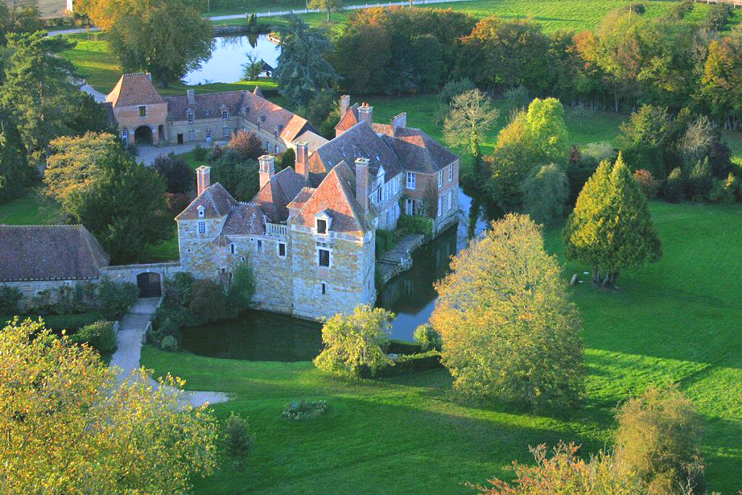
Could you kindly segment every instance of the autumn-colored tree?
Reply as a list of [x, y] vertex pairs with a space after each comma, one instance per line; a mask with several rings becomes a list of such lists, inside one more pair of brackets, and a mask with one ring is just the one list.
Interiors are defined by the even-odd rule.
[[14, 320], [0, 332], [0, 351], [3, 361], [0, 371], [0, 428], [3, 432], [0, 454], [0, 492], [10, 493], [181, 493], [188, 490], [193, 476], [212, 474], [216, 466], [216, 421], [206, 406], [196, 409], [183, 405], [180, 400], [183, 382], [170, 376], [161, 380], [158, 387], [151, 386], [143, 369], [119, 385], [115, 370], [107, 366], [91, 347], [74, 345], [68, 337], [57, 338], [39, 322]]
[[652, 220], [647, 200], [622, 158], [620, 153], [615, 165], [605, 160], [585, 185], [579, 196], [574, 210], [568, 220], [563, 235], [568, 259], [575, 260], [591, 266], [593, 282], [603, 287], [612, 287], [621, 271], [659, 261], [662, 256], [662, 244]]
[[265, 153], [261, 140], [255, 133], [242, 130], [240, 130], [233, 134], [227, 145], [227, 148], [238, 151], [242, 156], [244, 160], [256, 160]]
[[556, 257], [548, 254], [544, 249], [541, 228], [526, 216], [510, 214], [493, 224], [487, 234], [462, 251], [451, 262], [451, 273], [435, 285], [439, 296], [430, 321], [443, 339], [442, 359], [454, 379], [454, 387], [466, 395], [496, 400], [535, 410], [567, 410], [579, 404], [584, 380], [583, 349], [579, 334], [582, 325], [576, 307], [568, 299], [567, 288]]
[[381, 348], [388, 342], [394, 314], [381, 308], [372, 308], [367, 305], [358, 305], [351, 315], [338, 314], [327, 320], [322, 329], [323, 351], [315, 358], [314, 363], [317, 368], [330, 372], [353, 378], [358, 378], [375, 374], [382, 367], [391, 361]]
[[344, 4], [343, 0], [308, 0], [307, 6], [310, 8], [314, 8], [326, 11], [327, 17], [327, 23], [331, 22], [331, 13], [337, 11], [342, 10]]
[[742, 116], [742, 39], [734, 37], [726, 37], [720, 40], [713, 40], [709, 46], [702, 82], [702, 94], [708, 102], [715, 117], [725, 120], [727, 125], [732, 124], [735, 118], [739, 120]]

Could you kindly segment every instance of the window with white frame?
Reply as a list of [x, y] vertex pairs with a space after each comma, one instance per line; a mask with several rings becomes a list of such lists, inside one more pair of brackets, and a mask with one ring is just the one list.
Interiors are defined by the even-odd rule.
[[198, 231], [200, 234], [204, 234], [205, 232], [205, 222], [201, 221], [202, 222], [198, 222]]
[[230, 128], [228, 127], [224, 127], [223, 130], [223, 136], [224, 138], [228, 138], [230, 135]]
[[441, 188], [443, 185], [443, 172], [442, 170], [438, 172], [438, 188]]
[[449, 182], [452, 181], [453, 177], [453, 164], [451, 164], [450, 166], [449, 164], [448, 175], [448, 180]]
[[201, 218], [203, 218], [205, 214], [204, 207], [205, 206], [200, 205], [197, 209], [198, 213], [198, 216]]
[[414, 216], [415, 214], [415, 199], [411, 199], [407, 198], [405, 202], [405, 214], [410, 216]]
[[189, 124], [193, 124], [195, 120], [195, 116], [192, 112], [188, 112], [187, 117], [188, 122]]
[[399, 192], [400, 182], [400, 178], [398, 175], [394, 180], [394, 194], [398, 193]]
[[286, 256], [286, 244], [284, 243], [278, 243], [278, 256], [282, 258], [285, 258]]
[[414, 190], [416, 187], [416, 174], [413, 172], [407, 172], [406, 181], [406, 188]]
[[194, 141], [195, 139], [195, 130], [190, 130], [188, 136], [189, 141]]
[[442, 214], [443, 204], [443, 198], [444, 197], [440, 196], [438, 198], [438, 208], [437, 215], [439, 218]]
[[450, 210], [452, 207], [452, 201], [453, 191], [449, 191], [447, 195], [447, 208]]
[[318, 266], [323, 267], [330, 267], [330, 251], [326, 249], [319, 249], [317, 250], [318, 256]]
[[222, 111], [222, 116], [223, 120], [228, 120], [229, 118], [229, 111], [225, 110]]
[[316, 230], [318, 234], [326, 234], [327, 232], [327, 221], [323, 219], [317, 219], [316, 222]]

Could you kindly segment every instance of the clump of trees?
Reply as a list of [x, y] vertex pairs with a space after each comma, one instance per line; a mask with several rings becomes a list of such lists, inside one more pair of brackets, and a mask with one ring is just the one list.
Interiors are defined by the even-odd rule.
[[207, 162], [211, 168], [211, 174], [213, 182], [218, 182], [228, 190], [232, 196], [239, 201], [250, 201], [259, 190], [259, 166], [256, 160], [246, 158], [240, 150], [244, 148], [222, 147], [215, 145], [207, 158]]
[[577, 200], [575, 208], [568, 220], [563, 233], [567, 258], [591, 266], [593, 282], [603, 287], [612, 287], [622, 270], [660, 261], [663, 253], [661, 241], [651, 218], [647, 200], [620, 155], [614, 165], [605, 160], [585, 185]]
[[377, 371], [391, 362], [382, 347], [388, 343], [391, 326], [394, 314], [381, 308], [372, 308], [366, 305], [358, 305], [352, 314], [346, 316], [341, 314], [336, 315], [326, 321], [322, 329], [322, 339], [325, 349], [313, 360], [316, 367], [325, 371], [352, 378], [358, 378], [376, 375]]
[[156, 157], [153, 166], [154, 170], [165, 180], [167, 192], [171, 194], [183, 194], [188, 192], [192, 189], [195, 182], [195, 173], [190, 167], [183, 157], [171, 153], [167, 155], [160, 155]]
[[[0, 474], [5, 492], [26, 493], [37, 491], [40, 486], [55, 493], [85, 491], [93, 493], [151, 492], [180, 493], [189, 490], [192, 477], [210, 475], [216, 467], [217, 421], [206, 406], [196, 409], [178, 403], [183, 381], [169, 377], [160, 381], [161, 387], [151, 388], [144, 370], [137, 371], [126, 381], [118, 383], [116, 371], [106, 365], [91, 347], [74, 345], [68, 337], [58, 338], [40, 322], [15, 320], [0, 333], [0, 353], [5, 357], [0, 372], [0, 423], [6, 443], [0, 456]], [[149, 458], [157, 458], [157, 462], [141, 462]]]
[[430, 322], [443, 338], [442, 359], [454, 378], [454, 387], [465, 395], [499, 401], [537, 411], [549, 410], [564, 411], [579, 405], [583, 390], [584, 373], [582, 344], [579, 335], [581, 323], [576, 307], [569, 300], [556, 258], [545, 252], [540, 228], [526, 216], [509, 214], [502, 220], [494, 223], [486, 235], [452, 258], [451, 273], [435, 286], [439, 296]]

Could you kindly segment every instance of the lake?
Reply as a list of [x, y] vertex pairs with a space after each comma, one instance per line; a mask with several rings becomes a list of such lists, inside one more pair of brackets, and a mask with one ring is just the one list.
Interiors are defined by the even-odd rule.
[[243, 70], [242, 65], [248, 61], [248, 54], [254, 55], [258, 60], [262, 59], [274, 69], [277, 65], [279, 52], [278, 45], [268, 40], [268, 35], [242, 35], [240, 36], [224, 36], [214, 38], [211, 57], [200, 65], [201, 67], [186, 74], [182, 81], [189, 85], [194, 85], [218, 82], [225, 83], [232, 83], [242, 80]]
[[[377, 305], [395, 313], [392, 329], [392, 338], [401, 340], [412, 341], [414, 331], [418, 326], [427, 322], [434, 308], [436, 295], [433, 284], [448, 273], [450, 258], [466, 246], [471, 238], [480, 234], [491, 220], [501, 217], [502, 212], [493, 208], [485, 209], [482, 203], [460, 189], [459, 194], [459, 205], [464, 217], [459, 223], [413, 253], [413, 267], [389, 281], [378, 294]], [[250, 311], [235, 319], [199, 327], [187, 328], [182, 331], [182, 348], [195, 354], [213, 357], [234, 359], [288, 361], [304, 361], [313, 359], [321, 349], [321, 328], [319, 324], [283, 315], [257, 311]]]

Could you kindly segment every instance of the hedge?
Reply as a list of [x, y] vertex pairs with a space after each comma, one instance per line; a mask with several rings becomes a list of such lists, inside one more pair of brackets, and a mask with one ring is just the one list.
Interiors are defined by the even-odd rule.
[[411, 233], [417, 233], [425, 235], [432, 235], [433, 220], [424, 216], [417, 215], [413, 216], [409, 215], [402, 215], [398, 222], [398, 230], [404, 230]]
[[391, 339], [386, 347], [386, 352], [389, 353], [403, 355], [408, 355], [417, 354], [422, 352], [422, 348], [418, 343], [405, 341], [401, 340]]
[[[59, 333], [63, 330], [66, 330], [68, 334], [73, 333], [82, 327], [93, 323], [101, 319], [101, 313], [96, 311], [83, 313], [41, 316], [47, 327], [53, 330], [54, 332]], [[19, 321], [23, 321], [29, 318], [37, 322], [40, 316], [36, 314], [19, 315]], [[8, 324], [13, 320], [14, 316], [0, 316], [0, 326], [4, 326]]]
[[410, 355], [402, 355], [390, 365], [378, 370], [376, 377], [385, 377], [401, 375], [408, 373], [441, 368], [441, 354], [437, 351], [428, 351], [428, 352]]

